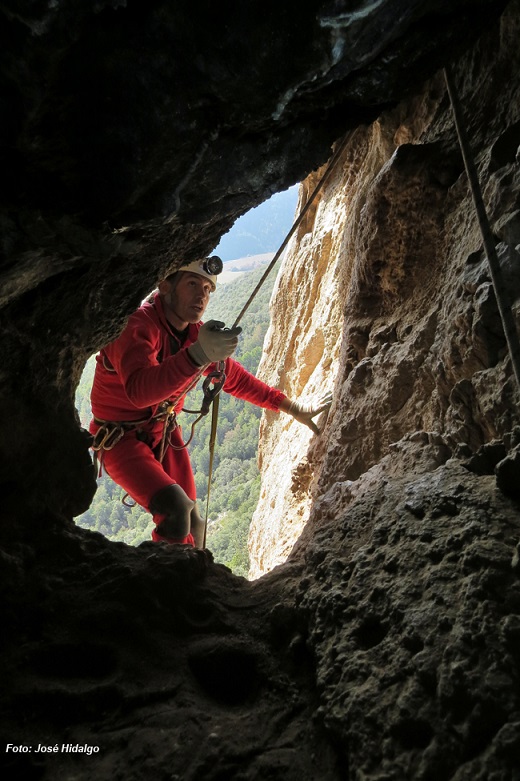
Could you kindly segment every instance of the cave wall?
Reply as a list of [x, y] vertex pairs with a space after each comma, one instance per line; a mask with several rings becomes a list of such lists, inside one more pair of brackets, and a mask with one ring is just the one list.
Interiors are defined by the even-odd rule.
[[[252, 574], [264, 581], [289, 575], [292, 562], [304, 563], [293, 603], [307, 618], [307, 646], [313, 655], [318, 706], [315, 718], [335, 744], [343, 778], [477, 781], [518, 779], [520, 643], [519, 516], [519, 392], [513, 376], [441, 72], [415, 96], [352, 135], [334, 180], [325, 187], [316, 209], [302, 228], [303, 241], [292, 245], [272, 300], [273, 322], [261, 368], [263, 375], [311, 403], [332, 386], [335, 401], [319, 439], [271, 415], [262, 420], [262, 493], [251, 532]], [[517, 2], [454, 68], [501, 264], [517, 322], [519, 293], [519, 129], [518, 38], [519, 8]], [[272, 487], [282, 473], [282, 464], [292, 467], [281, 498]], [[316, 348], [302, 322], [321, 323]], [[340, 294], [328, 282], [329, 268], [335, 268]], [[301, 187], [302, 203], [315, 182], [315, 175]]]
[[[407, 2], [286, 4], [150, 2], [40, 3], [2, 3], [3, 46], [0, 50], [3, 166], [0, 379], [2, 523], [0, 527], [1, 777], [51, 781], [62, 778], [139, 781], [143, 778], [225, 781], [361, 781], [509, 781], [518, 777], [520, 644], [519, 523], [517, 485], [516, 395], [499, 328], [439, 68], [450, 58], [467, 107], [495, 233], [517, 245], [518, 1], [495, 23], [505, 3], [493, 2]], [[148, 542], [134, 549], [74, 526], [72, 519], [93, 493], [86, 441], [74, 418], [72, 393], [86, 356], [113, 335], [161, 271], [210, 249], [239, 213], [326, 163], [333, 142], [353, 130], [340, 169], [356, 187], [334, 180], [300, 232], [303, 254], [296, 256], [296, 279], [321, 302], [316, 309], [281, 279], [278, 291], [290, 305], [272, 312], [285, 347], [263, 371], [305, 398], [332, 388], [336, 399], [323, 436], [315, 440], [290, 425], [279, 439], [293, 439], [289, 496], [271, 526], [291, 558], [254, 582], [235, 577], [206, 552]], [[256, 559], [264, 570], [277, 560], [262, 542]], [[330, 248], [331, 259], [311, 275], [306, 260], [318, 263]], [[323, 217], [331, 198], [341, 207]], [[286, 507], [295, 531], [283, 526]], [[297, 330], [301, 320], [318, 334]]]
[[[441, 437], [448, 452], [469, 458], [488, 442], [502, 438], [518, 423], [518, 390], [513, 376], [475, 211], [458, 144], [442, 71], [411, 99], [351, 134], [334, 172], [290, 244], [271, 304], [272, 322], [259, 372], [294, 398], [313, 403], [332, 389], [335, 401], [320, 439], [296, 423], [268, 414], [263, 420], [260, 456], [263, 489], [250, 534], [251, 572], [255, 577], [284, 561], [310, 517], [319, 526], [321, 497], [336, 484], [354, 482], [389, 453], [398, 441], [419, 431], [434, 432]], [[457, 66], [455, 76], [506, 283], [515, 314], [520, 294], [518, 143], [520, 114], [515, 15], [511, 10]], [[325, 169], [309, 177], [300, 189], [300, 209]], [[280, 475], [285, 473], [283, 491], [279, 491]]]

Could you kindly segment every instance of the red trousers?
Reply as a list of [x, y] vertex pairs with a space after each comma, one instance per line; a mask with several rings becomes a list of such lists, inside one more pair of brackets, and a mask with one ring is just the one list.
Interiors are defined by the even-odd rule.
[[[161, 463], [157, 458], [163, 431], [163, 423], [156, 423], [148, 431], [140, 432], [132, 430], [127, 432], [112, 450], [102, 451], [102, 463], [109, 476], [128, 493], [138, 504], [148, 511], [151, 499], [158, 491], [174, 483], [182, 487], [190, 499], [196, 500], [196, 490], [189, 456], [186, 448], [181, 447], [183, 443], [181, 430], [178, 426], [171, 432], [170, 439], [171, 444], [167, 448]], [[153, 530], [151, 538], [155, 541], [170, 541]], [[181, 541], [185, 544], [194, 545], [194, 537], [190, 534]], [[155, 514], [152, 519], [157, 526], [166, 516]]]

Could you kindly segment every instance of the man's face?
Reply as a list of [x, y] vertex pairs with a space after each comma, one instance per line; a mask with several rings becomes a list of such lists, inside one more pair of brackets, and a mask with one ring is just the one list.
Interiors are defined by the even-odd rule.
[[196, 323], [201, 319], [207, 307], [212, 289], [211, 282], [203, 276], [189, 272], [179, 272], [178, 278], [169, 282], [169, 291], [164, 293], [164, 299], [171, 312], [179, 321], [176, 327], [182, 327], [181, 324]]

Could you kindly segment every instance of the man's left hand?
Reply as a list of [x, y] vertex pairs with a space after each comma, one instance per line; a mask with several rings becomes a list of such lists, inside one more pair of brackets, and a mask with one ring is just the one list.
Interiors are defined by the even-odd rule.
[[329, 410], [332, 403], [332, 394], [329, 394], [320, 400], [316, 406], [312, 405], [303, 405], [295, 401], [287, 400], [288, 405], [282, 405], [281, 409], [294, 417], [299, 422], [309, 427], [316, 435], [320, 435], [320, 430], [313, 419], [322, 413]]

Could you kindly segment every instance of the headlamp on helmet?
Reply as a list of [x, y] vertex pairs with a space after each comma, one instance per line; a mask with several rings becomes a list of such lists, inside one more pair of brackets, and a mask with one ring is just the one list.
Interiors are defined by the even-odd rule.
[[221, 273], [223, 269], [223, 263], [220, 257], [215, 255], [204, 259], [202, 262], [204, 270], [211, 275], [217, 275]]

